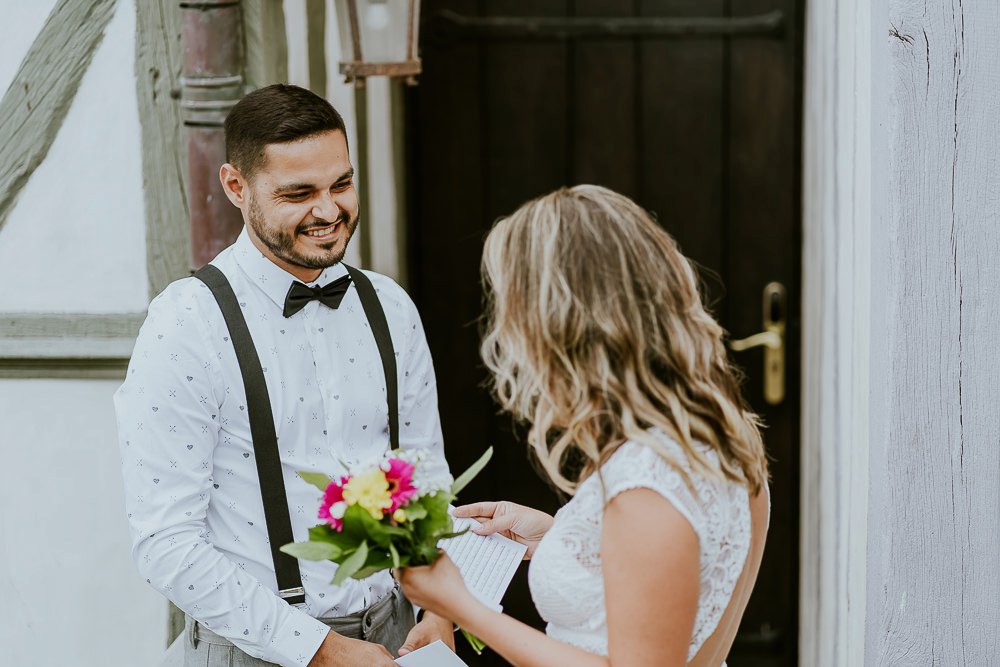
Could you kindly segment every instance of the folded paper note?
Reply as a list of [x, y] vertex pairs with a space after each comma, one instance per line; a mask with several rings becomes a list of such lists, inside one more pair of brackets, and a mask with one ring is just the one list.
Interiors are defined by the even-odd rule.
[[458, 537], [442, 541], [440, 545], [460, 570], [467, 586], [472, 593], [485, 604], [500, 611], [500, 602], [525, 554], [526, 546], [497, 534], [482, 536], [472, 533], [471, 528], [479, 524], [474, 519], [454, 518], [454, 531], [460, 531], [470, 527], [470, 531]]
[[397, 664], [403, 667], [467, 667], [469, 666], [447, 647], [442, 641], [438, 640], [395, 660]]

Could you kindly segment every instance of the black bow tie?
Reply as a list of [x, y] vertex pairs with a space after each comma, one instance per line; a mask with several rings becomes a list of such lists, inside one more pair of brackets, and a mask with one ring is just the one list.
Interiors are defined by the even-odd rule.
[[324, 286], [309, 287], [295, 280], [290, 287], [285, 299], [283, 314], [287, 319], [302, 309], [311, 300], [318, 300], [325, 305], [334, 309], [338, 308], [351, 283], [351, 275], [346, 275]]

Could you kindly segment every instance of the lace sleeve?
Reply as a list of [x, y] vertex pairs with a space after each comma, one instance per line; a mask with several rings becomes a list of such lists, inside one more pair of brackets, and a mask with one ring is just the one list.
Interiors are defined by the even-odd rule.
[[[654, 450], [631, 441], [622, 445], [601, 468], [600, 479], [603, 485], [605, 505], [622, 492], [638, 488], [648, 488], [658, 493], [673, 505], [689, 522], [701, 542], [704, 543], [704, 533], [705, 517], [697, 497], [692, 493], [681, 472]], [[669, 442], [666, 450], [679, 462], [686, 462], [686, 457], [682, 449], [675, 443]]]

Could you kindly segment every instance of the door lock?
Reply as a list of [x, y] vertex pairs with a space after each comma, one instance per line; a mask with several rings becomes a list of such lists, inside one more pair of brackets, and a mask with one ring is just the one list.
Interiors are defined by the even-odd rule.
[[730, 341], [729, 347], [737, 353], [757, 347], [764, 347], [764, 398], [769, 405], [777, 405], [783, 402], [785, 395], [785, 342], [787, 311], [786, 290], [781, 283], [771, 282], [763, 289], [763, 331], [743, 339]]

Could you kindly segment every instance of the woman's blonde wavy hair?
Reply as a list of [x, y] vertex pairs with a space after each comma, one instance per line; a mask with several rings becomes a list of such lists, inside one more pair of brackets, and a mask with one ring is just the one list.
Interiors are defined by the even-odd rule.
[[[694, 270], [669, 235], [654, 222], [648, 213], [628, 198], [600, 186], [584, 185], [561, 189], [527, 203], [494, 226], [486, 240], [482, 265], [487, 305], [481, 354], [492, 375], [491, 387], [503, 408], [532, 426], [527, 438], [546, 474], [557, 487], [570, 494], [627, 439], [652, 448], [683, 473], [686, 467], [674, 460], [651, 428], [667, 433], [684, 449], [695, 472], [742, 482], [755, 495], [767, 480], [767, 464], [757, 417], [744, 407], [734, 372], [726, 358], [722, 328], [703, 307]], [[695, 444], [701, 442], [718, 452], [719, 465], [714, 465]], [[582, 473], [568, 476], [568, 462], [582, 458]]]

